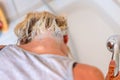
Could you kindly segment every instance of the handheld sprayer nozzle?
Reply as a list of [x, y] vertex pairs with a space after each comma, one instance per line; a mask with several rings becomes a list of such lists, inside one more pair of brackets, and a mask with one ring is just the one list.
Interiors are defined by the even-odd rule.
[[114, 36], [110, 36], [107, 41], [107, 48], [111, 53], [112, 51], [112, 58], [111, 59], [115, 61], [116, 66], [114, 70], [114, 76], [116, 76], [118, 74], [119, 70], [119, 60], [120, 46], [120, 35], [112, 35]]

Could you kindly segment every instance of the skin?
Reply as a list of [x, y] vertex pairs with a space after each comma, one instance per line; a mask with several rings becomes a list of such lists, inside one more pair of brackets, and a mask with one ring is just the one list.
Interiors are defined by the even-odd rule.
[[[35, 39], [30, 42], [30, 43], [22, 45], [20, 45], [18, 46], [26, 50], [33, 52], [37, 54], [44, 54], [48, 53], [46, 54], [51, 54], [63, 56], [67, 56], [68, 49], [65, 43], [63, 42], [58, 43], [56, 40], [50, 37], [46, 37], [46, 38], [39, 40], [40, 39]], [[95, 67], [88, 65], [84, 64], [80, 64], [78, 62], [74, 68], [73, 67], [73, 72], [74, 80], [104, 80], [103, 74], [102, 74], [100, 70]], [[3, 47], [5, 46], [1, 46], [1, 48]]]
[[105, 80], [120, 80], [120, 70], [117, 76], [114, 76], [114, 70], [116, 65], [114, 60], [111, 60], [109, 66], [108, 72]]
[[0, 50], [6, 46], [4, 45], [0, 45]]

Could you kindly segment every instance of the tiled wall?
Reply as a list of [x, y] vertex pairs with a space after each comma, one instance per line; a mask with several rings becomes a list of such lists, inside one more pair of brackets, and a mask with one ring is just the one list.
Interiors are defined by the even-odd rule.
[[[23, 16], [24, 14], [37, 8], [38, 8], [44, 4], [40, 1], [42, 0], [0, 0], [0, 7], [2, 7], [6, 15], [8, 21], [12, 21], [18, 18], [19, 17]], [[49, 2], [50, 1], [52, 0], [45, 0]]]

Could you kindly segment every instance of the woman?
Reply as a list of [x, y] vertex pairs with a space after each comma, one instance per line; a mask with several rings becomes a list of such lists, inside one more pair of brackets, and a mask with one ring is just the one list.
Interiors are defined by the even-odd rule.
[[18, 24], [16, 28], [15, 27], [15, 32], [18, 37], [18, 45], [11, 45], [1, 46], [0, 57], [0, 62], [1, 60], [0, 67], [0, 80], [57, 80], [55, 79], [62, 80], [104, 80], [103, 75], [100, 70], [95, 67], [89, 65], [83, 64], [81, 64], [77, 62], [73, 59], [69, 58], [71, 56], [70, 51], [67, 46], [68, 38], [67, 29], [68, 31], [67, 23], [65, 18], [61, 16], [56, 16], [48, 12], [36, 12], [34, 13], [29, 13], [25, 19], [25, 20]]

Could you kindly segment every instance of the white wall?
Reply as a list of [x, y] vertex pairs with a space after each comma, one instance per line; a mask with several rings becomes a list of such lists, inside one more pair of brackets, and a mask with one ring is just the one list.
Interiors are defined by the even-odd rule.
[[120, 4], [116, 2], [118, 2], [118, 0], [103, 0], [105, 1], [99, 0], [91, 0], [94, 1], [95, 4], [101, 8], [99, 9], [102, 9], [106, 14], [107, 12], [107, 15], [111, 17], [111, 19], [115, 21], [117, 25], [118, 24], [120, 28], [120, 15], [119, 17], [120, 13]]
[[[34, 0], [36, 1], [30, 0], [0, 0], [0, 7], [2, 7], [4, 11], [8, 21], [10, 22], [16, 20], [16, 19], [21, 17], [27, 13], [36, 9], [42, 6], [43, 6], [43, 2], [40, 0]], [[45, 1], [49, 2], [52, 0], [47, 0]]]

